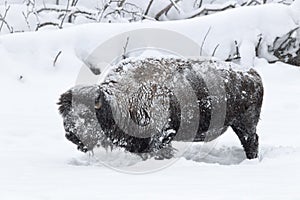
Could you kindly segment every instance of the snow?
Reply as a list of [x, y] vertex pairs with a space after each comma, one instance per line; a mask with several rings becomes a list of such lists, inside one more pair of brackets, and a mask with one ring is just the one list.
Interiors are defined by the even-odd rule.
[[[177, 31], [191, 38], [200, 45], [209, 26], [213, 27], [205, 43], [205, 52], [211, 52], [220, 43], [216, 56], [222, 58], [226, 57], [231, 45], [229, 41], [236, 39], [239, 43], [243, 40], [246, 47], [258, 33], [263, 33], [269, 41], [297, 26], [296, 2], [293, 7], [274, 4], [270, 4], [259, 7], [246, 7], [223, 12], [198, 19], [159, 23], [107, 24], [87, 24], [59, 30], [50, 30], [4, 35], [0, 37], [0, 83], [1, 87], [0, 114], [0, 190], [0, 199], [31, 199], [93, 199], [202, 199], [299, 199], [300, 136], [299, 132], [300, 94], [300, 68], [282, 63], [269, 64], [263, 59], [254, 58], [245, 48], [245, 62], [252, 60], [254, 68], [262, 75], [265, 91], [261, 119], [258, 126], [258, 134], [260, 138], [260, 154], [258, 159], [247, 161], [238, 139], [231, 129], [212, 143], [204, 144], [193, 144], [182, 158], [174, 158], [166, 168], [150, 173], [133, 176], [132, 172], [154, 166], [163, 166], [163, 161], [150, 160], [142, 162], [137, 158], [119, 151], [108, 154], [100, 150], [92, 157], [77, 151], [75, 146], [64, 138], [64, 131], [61, 118], [58, 113], [56, 103], [60, 94], [73, 86], [83, 63], [81, 59], [85, 57], [102, 42], [118, 33], [146, 27], [161, 28]], [[117, 169], [113, 170], [103, 165], [103, 161], [113, 164]], [[52, 62], [59, 51], [63, 51], [54, 67]], [[124, 164], [131, 170], [129, 174], [120, 172]], [[249, 36], [245, 37], [246, 31]]]
[[[62, 50], [64, 54], [69, 55], [69, 51], [76, 51], [78, 57], [81, 58], [87, 55], [103, 42], [112, 37], [122, 33], [144, 28], [163, 29], [176, 32], [185, 36], [200, 45], [203, 43], [203, 51], [197, 48], [191, 56], [198, 55], [203, 52], [201, 56], [211, 56], [215, 50], [215, 56], [224, 60], [235, 53], [235, 41], [241, 50], [242, 64], [246, 63], [247, 67], [253, 66], [253, 58], [255, 54], [254, 48], [257, 44], [260, 36], [263, 38], [261, 45], [262, 54], [265, 58], [270, 57], [266, 51], [268, 46], [273, 44], [276, 37], [283, 36], [291, 30], [299, 26], [299, 6], [296, 2], [290, 6], [279, 4], [267, 4], [260, 6], [249, 6], [228, 10], [211, 15], [185, 20], [158, 23], [150, 22], [123, 24], [86, 24], [78, 26], [73, 26], [64, 30], [57, 30], [50, 27], [43, 29], [39, 32], [30, 34], [14, 34], [14, 38], [6, 34], [3, 38], [8, 37], [4, 41], [0, 40], [5, 47], [16, 53], [21, 51], [22, 54], [34, 52], [38, 49], [42, 50], [43, 46], [52, 45], [54, 58], [58, 51]], [[163, 41], [169, 39], [167, 35], [159, 36], [154, 34], [146, 37], [158, 39], [159, 38]], [[11, 42], [22, 44], [20, 49], [15, 49]], [[138, 43], [138, 38], [130, 38], [129, 43]], [[123, 42], [119, 44], [120, 46], [126, 43], [126, 38], [124, 34]], [[48, 29], [52, 29], [51, 33]], [[34, 40], [35, 36], [39, 36]], [[123, 46], [118, 49], [123, 49]]]

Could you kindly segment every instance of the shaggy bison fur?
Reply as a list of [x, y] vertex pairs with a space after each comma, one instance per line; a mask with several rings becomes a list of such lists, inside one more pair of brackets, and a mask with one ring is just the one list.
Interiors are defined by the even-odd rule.
[[[229, 125], [237, 135], [244, 149], [248, 160], [258, 157], [258, 136], [256, 132], [256, 127], [259, 120], [263, 98], [263, 87], [261, 79], [258, 73], [252, 69], [248, 71], [239, 71], [235, 65], [219, 61], [209, 60], [190, 60], [167, 58], [156, 59], [152, 58], [146, 58], [141, 60], [125, 60], [112, 68], [101, 84], [89, 86], [77, 86], [62, 94], [59, 101], [59, 110], [63, 117], [66, 134], [66, 138], [77, 145], [78, 149], [84, 152], [90, 151], [97, 146], [116, 148], [120, 147], [130, 152], [138, 154], [149, 154], [164, 158], [169, 158], [173, 156], [171, 144], [172, 141], [181, 141], [204, 142], [213, 140], [225, 132]], [[180, 127], [184, 127], [183, 131], [179, 134]], [[196, 103], [194, 107], [188, 104]]]

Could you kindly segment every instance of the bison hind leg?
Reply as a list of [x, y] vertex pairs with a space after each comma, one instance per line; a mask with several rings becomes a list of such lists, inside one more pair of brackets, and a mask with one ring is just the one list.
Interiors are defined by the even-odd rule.
[[246, 154], [246, 157], [249, 159], [253, 159], [258, 157], [258, 144], [259, 146], [258, 138], [259, 138], [257, 134], [254, 132], [248, 131], [250, 130], [242, 126], [238, 126], [234, 125], [236, 126], [232, 126], [232, 128], [239, 138]]
[[259, 143], [258, 141], [259, 137], [256, 132], [256, 128], [259, 118], [259, 110], [253, 109], [247, 109], [249, 110], [245, 113], [239, 116], [231, 126], [233, 130], [237, 135], [239, 139], [240, 140], [245, 152], [248, 159], [253, 159], [258, 157], [258, 147]]

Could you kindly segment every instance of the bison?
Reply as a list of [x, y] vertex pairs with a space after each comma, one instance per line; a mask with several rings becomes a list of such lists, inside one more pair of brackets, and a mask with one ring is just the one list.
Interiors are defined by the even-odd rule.
[[226, 131], [229, 125], [237, 135], [249, 160], [258, 157], [258, 137], [256, 130], [260, 115], [263, 98], [263, 87], [261, 78], [255, 70], [242, 71], [239, 66], [221, 61], [209, 59], [151, 58], [142, 59], [127, 59], [111, 67], [99, 84], [87, 86], [76, 86], [61, 95], [58, 103], [60, 112], [63, 118], [66, 138], [77, 145], [78, 149], [84, 152], [91, 151], [98, 146], [109, 148], [123, 148], [127, 151], [140, 155], [149, 155], [159, 158], [172, 158], [174, 151], [171, 145], [172, 141], [193, 142], [207, 142], [215, 139]]

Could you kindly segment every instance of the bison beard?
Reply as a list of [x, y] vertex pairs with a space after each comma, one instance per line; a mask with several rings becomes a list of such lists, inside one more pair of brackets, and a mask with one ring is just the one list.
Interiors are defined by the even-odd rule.
[[[105, 80], [100, 85], [88, 86], [76, 86], [60, 96], [59, 110], [63, 117], [66, 134], [66, 138], [77, 145], [78, 149], [84, 152], [90, 151], [97, 146], [108, 148], [120, 147], [130, 152], [140, 155], [154, 156], [158, 158], [171, 158], [174, 152], [171, 146], [171, 141], [191, 141], [195, 142], [210, 141], [216, 138], [226, 131], [230, 125], [242, 143], [247, 159], [257, 158], [258, 152], [258, 136], [256, 132], [256, 127], [259, 120], [263, 97], [263, 88], [260, 76], [252, 69], [246, 72], [232, 70], [230, 64], [219, 61], [205, 60], [187, 60], [167, 58], [160, 59], [149, 58], [141, 60], [126, 60], [112, 68]], [[186, 130], [187, 135], [178, 135], [178, 131], [183, 120], [187, 121], [178, 98], [174, 93], [174, 83], [179, 80], [187, 82], [191, 87], [196, 97], [199, 115], [199, 123], [197, 131], [191, 134]], [[223, 124], [210, 130], [212, 114], [212, 104], [221, 106], [223, 102], [226, 107]], [[222, 84], [217, 84], [215, 89], [224, 90], [224, 94], [220, 93], [219, 96], [213, 96], [206, 82], [217, 82], [214, 77], [218, 77]], [[128, 121], [134, 122], [134, 126], [129, 125]], [[162, 80], [160, 74], [164, 74]]]

